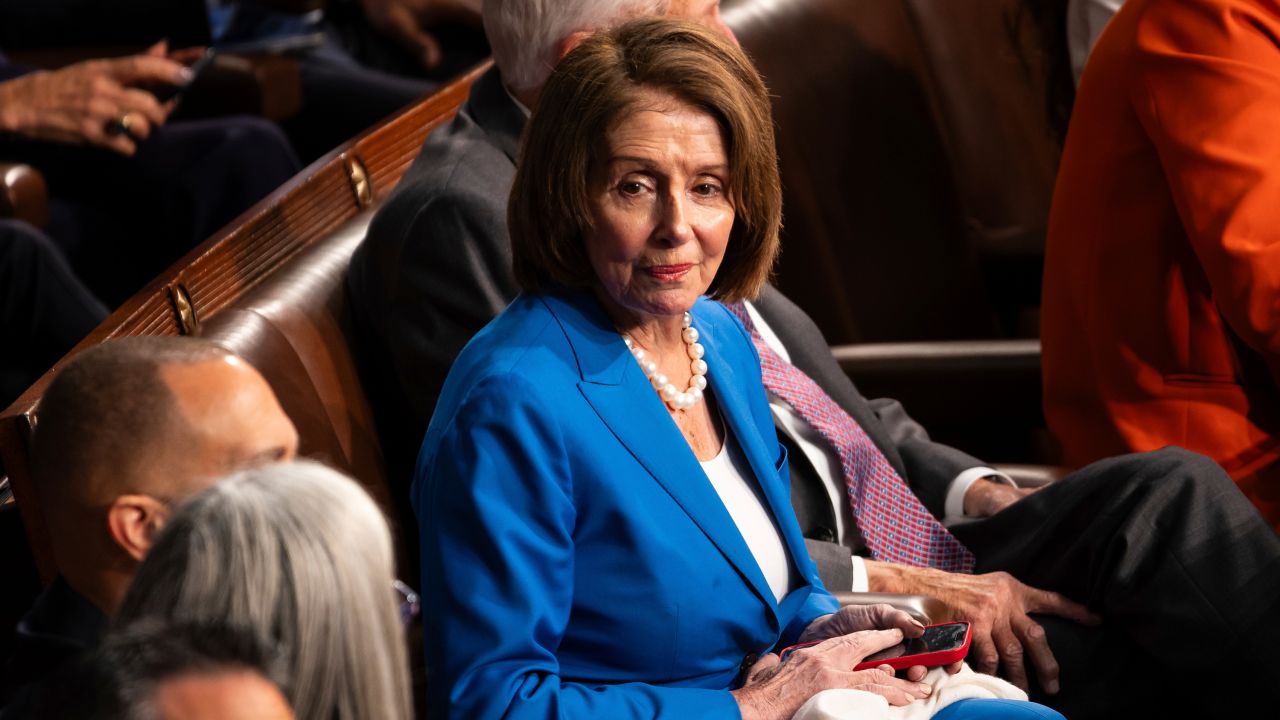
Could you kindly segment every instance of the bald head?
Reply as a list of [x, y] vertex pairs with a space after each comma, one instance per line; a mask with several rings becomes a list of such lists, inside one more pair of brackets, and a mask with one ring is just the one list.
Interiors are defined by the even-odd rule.
[[171, 505], [201, 490], [229, 472], [261, 463], [293, 458], [298, 436], [265, 380], [245, 361], [212, 344], [198, 339], [143, 337], [110, 341], [78, 355], [55, 377], [37, 409], [31, 467], [53, 537], [59, 568], [75, 587], [106, 610], [114, 607], [135, 567], [150, 546], [150, 537], [162, 526]]

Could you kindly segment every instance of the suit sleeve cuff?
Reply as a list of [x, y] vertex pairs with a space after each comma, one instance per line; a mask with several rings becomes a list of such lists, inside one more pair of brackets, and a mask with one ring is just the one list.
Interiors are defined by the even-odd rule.
[[853, 576], [851, 592], [869, 592], [869, 580], [863, 556], [856, 555], [852, 555], [851, 559]]
[[967, 520], [968, 516], [964, 514], [963, 507], [964, 497], [970, 486], [977, 480], [983, 478], [991, 478], [1012, 486], [1017, 486], [1011, 477], [992, 468], [983, 466], [978, 466], [967, 469], [958, 474], [949, 486], [945, 500], [945, 516], [943, 520], [945, 525], [949, 525]]

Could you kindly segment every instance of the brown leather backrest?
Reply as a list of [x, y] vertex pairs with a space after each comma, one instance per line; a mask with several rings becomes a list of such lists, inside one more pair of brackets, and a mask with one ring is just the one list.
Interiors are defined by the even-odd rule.
[[244, 356], [264, 374], [299, 429], [301, 454], [323, 459], [355, 476], [386, 507], [387, 498], [381, 456], [367, 401], [358, 380], [347, 340], [349, 329], [344, 292], [347, 263], [373, 207], [389, 193], [418, 152], [428, 131], [451, 118], [468, 92], [471, 82], [486, 68], [480, 67], [382, 125], [327, 155], [186, 256], [123, 305], [0, 416], [0, 458], [9, 477], [41, 575], [48, 580], [55, 569], [42, 511], [32, 486], [27, 461], [35, 407], [52, 376], [71, 356], [116, 336], [193, 334], [207, 337]]
[[[1031, 40], [1012, 26], [1015, 0], [725, 0], [724, 16], [767, 80], [772, 93], [784, 190], [784, 244], [776, 284], [814, 317], [832, 343], [999, 337], [1017, 329], [1005, 316], [1003, 288], [1010, 282], [991, 261], [1010, 248], [1040, 248], [1056, 157], [1037, 82], [1039, 67], [1025, 67], [1017, 45]], [[1038, 265], [1028, 275], [1038, 285]]]

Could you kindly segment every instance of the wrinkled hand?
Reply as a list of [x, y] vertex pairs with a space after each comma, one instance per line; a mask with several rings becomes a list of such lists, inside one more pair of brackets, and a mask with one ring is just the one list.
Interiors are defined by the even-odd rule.
[[988, 517], [996, 514], [1010, 505], [1040, 489], [1039, 487], [1020, 488], [1003, 483], [981, 478], [972, 483], [965, 493], [963, 501], [963, 510], [965, 515], [973, 517]]
[[[136, 150], [136, 142], [149, 136], [153, 128], [164, 123], [172, 107], [159, 103], [151, 93], [132, 87], [145, 83], [184, 84], [191, 74], [184, 65], [164, 57], [167, 50], [163, 42], [148, 50], [147, 54], [114, 59], [94, 60], [74, 64], [56, 71], [32, 73], [0, 84], [0, 128], [30, 138], [72, 144], [88, 144], [106, 148], [125, 155], [132, 155]], [[123, 120], [128, 132], [109, 132], [109, 126]]]
[[924, 626], [903, 611], [886, 604], [852, 605], [841, 607], [836, 613], [819, 617], [812, 622], [801, 635], [799, 642], [803, 643], [817, 641], [866, 630], [899, 629], [907, 638], [918, 637], [923, 634]]
[[1059, 667], [1041, 626], [1029, 617], [1029, 613], [1051, 614], [1088, 625], [1097, 625], [1101, 620], [1080, 605], [1059, 594], [1027, 586], [1006, 572], [999, 572], [976, 575], [957, 574], [931, 569], [889, 565], [868, 560], [868, 573], [875, 578], [871, 586], [881, 588], [881, 578], [891, 578], [883, 586], [886, 591], [927, 593], [942, 601], [952, 609], [956, 619], [970, 621], [972, 629], [971, 663], [978, 672], [993, 674], [1003, 665], [1006, 679], [1024, 690], [1028, 689], [1026, 661], [1030, 661], [1042, 688], [1050, 695], [1058, 690]]
[[883, 696], [892, 705], [906, 705], [929, 694], [932, 687], [918, 682], [895, 677], [892, 668], [886, 665], [872, 670], [852, 671], [853, 667], [870, 655], [899, 643], [904, 636], [899, 629], [863, 631], [832, 638], [815, 645], [797, 650], [790, 654], [786, 662], [780, 662], [777, 655], [767, 655], [750, 668], [745, 685], [732, 693], [739, 705], [744, 720], [787, 720], [813, 695], [823, 690], [844, 688], [862, 690]]
[[389, 36], [417, 55], [425, 68], [430, 69], [439, 65], [443, 58], [440, 43], [427, 29], [447, 20], [454, 20], [479, 23], [480, 0], [362, 0], [365, 12], [372, 26]]

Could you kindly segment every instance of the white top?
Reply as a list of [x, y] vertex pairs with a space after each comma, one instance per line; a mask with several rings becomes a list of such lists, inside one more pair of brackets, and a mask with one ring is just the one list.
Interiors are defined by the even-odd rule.
[[[770, 393], [769, 402], [776, 423], [790, 436], [820, 477], [835, 509], [837, 542], [849, 545], [855, 526], [844, 480], [844, 473], [836, 453], [819, 433], [794, 411], [784, 400]], [[964, 521], [963, 496], [973, 482], [982, 477], [996, 477], [1011, 485], [1016, 484], [1006, 475], [989, 467], [979, 466], [964, 470], [950, 484], [945, 501], [946, 525]], [[745, 302], [744, 306], [764, 342], [783, 360], [791, 362], [790, 355], [777, 336], [750, 302]], [[852, 592], [865, 592], [870, 588], [863, 557], [853, 555], [853, 575]]]
[[723, 446], [715, 458], [701, 463], [703, 469], [730, 515], [759, 566], [777, 602], [781, 602], [791, 589], [791, 567], [786, 549], [771, 514], [766, 508], [750, 467], [730, 432], [726, 431]]
[[1089, 55], [1099, 36], [1110, 20], [1124, 4], [1124, 0], [1070, 0], [1067, 11], [1067, 43], [1075, 84], [1078, 86]]

